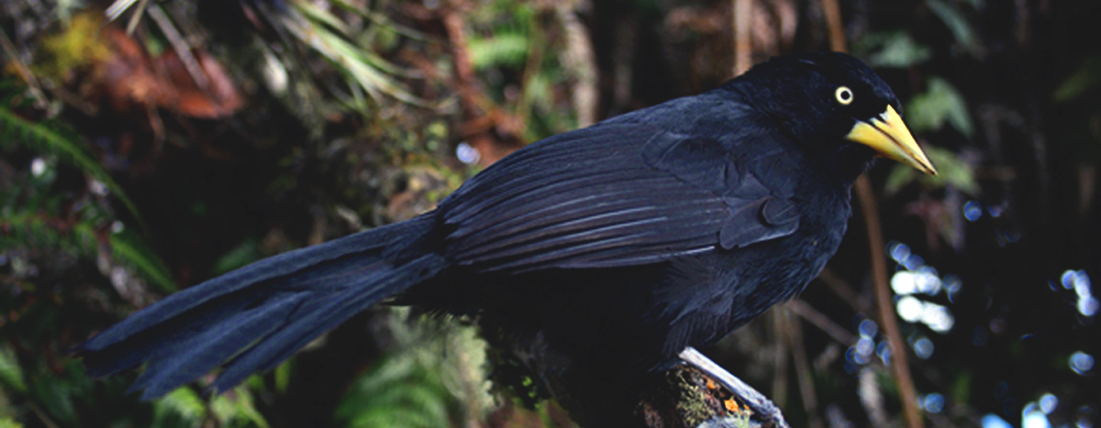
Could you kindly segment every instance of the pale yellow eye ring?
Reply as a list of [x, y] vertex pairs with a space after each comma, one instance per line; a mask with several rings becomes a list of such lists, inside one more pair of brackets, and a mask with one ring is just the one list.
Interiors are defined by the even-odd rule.
[[835, 97], [840, 104], [844, 105], [848, 105], [852, 103], [854, 99], [853, 93], [851, 89], [846, 86], [841, 86], [836, 89], [835, 93]]

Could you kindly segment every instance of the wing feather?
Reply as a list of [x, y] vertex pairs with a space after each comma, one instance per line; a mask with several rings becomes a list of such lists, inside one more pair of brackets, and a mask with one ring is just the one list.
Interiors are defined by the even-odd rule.
[[[450, 226], [445, 252], [455, 262], [484, 271], [526, 271], [549, 268], [588, 268], [623, 266], [658, 262], [673, 257], [715, 250], [720, 244], [727, 249], [791, 234], [799, 220], [788, 204], [772, 203], [774, 192], [735, 161], [737, 157], [718, 141], [667, 132], [641, 124], [628, 123], [598, 126], [556, 136], [516, 152], [480, 174], [439, 205], [445, 224]], [[770, 220], [783, 221], [780, 226], [764, 220], [764, 207], [769, 207]]]

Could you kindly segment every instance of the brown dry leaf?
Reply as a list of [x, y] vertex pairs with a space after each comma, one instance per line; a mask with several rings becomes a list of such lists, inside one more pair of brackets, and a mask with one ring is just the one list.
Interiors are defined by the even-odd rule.
[[211, 56], [200, 50], [193, 50], [193, 54], [200, 65], [208, 83], [207, 89], [199, 88], [180, 60], [176, 51], [167, 51], [155, 60], [165, 70], [171, 85], [177, 94], [175, 109], [184, 114], [195, 117], [213, 119], [229, 116], [242, 107], [243, 100], [224, 68]]
[[105, 30], [105, 34], [111, 46], [111, 55], [98, 65], [94, 86], [103, 88], [110, 99], [112, 107], [118, 112], [126, 112], [137, 106], [166, 105], [173, 96], [171, 88], [161, 82], [153, 73], [144, 50], [137, 42], [122, 31], [113, 27]]
[[243, 99], [229, 75], [221, 65], [205, 51], [194, 49], [192, 53], [199, 63], [208, 83], [208, 88], [200, 88], [186, 70], [175, 50], [169, 50], [151, 60], [141, 44], [118, 28], [110, 27], [104, 31], [112, 47], [112, 55], [99, 64], [96, 85], [103, 87], [116, 111], [128, 111], [136, 105], [166, 108], [187, 116], [208, 119], [222, 118], [231, 115], [243, 106]]

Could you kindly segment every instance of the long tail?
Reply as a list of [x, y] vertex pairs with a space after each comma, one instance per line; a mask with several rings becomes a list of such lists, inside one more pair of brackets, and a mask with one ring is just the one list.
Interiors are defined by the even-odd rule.
[[271, 369], [313, 339], [382, 299], [432, 277], [447, 267], [447, 260], [429, 247], [436, 218], [430, 214], [406, 222], [375, 229], [266, 259], [174, 294], [136, 313], [85, 342], [77, 350], [93, 376], [107, 376], [147, 363], [146, 368], [130, 390], [143, 390], [143, 400], [158, 397], [220, 366], [225, 367], [211, 386], [214, 391], [226, 390], [242, 381], [254, 371]]

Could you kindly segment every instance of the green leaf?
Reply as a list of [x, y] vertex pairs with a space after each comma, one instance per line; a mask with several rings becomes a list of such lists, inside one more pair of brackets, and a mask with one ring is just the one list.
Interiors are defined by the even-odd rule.
[[481, 70], [495, 66], [522, 67], [527, 59], [528, 53], [528, 39], [526, 35], [519, 33], [504, 33], [485, 38], [470, 38], [468, 45], [471, 63], [475, 69]]
[[938, 16], [945, 24], [952, 33], [958, 43], [962, 46], [969, 52], [974, 55], [980, 54], [982, 49], [973, 29], [962, 13], [957, 10], [947, 3], [941, 0], [926, 0], [926, 3], [932, 12]]
[[884, 193], [888, 196], [895, 194], [907, 185], [914, 181], [918, 178], [918, 172], [911, 167], [899, 164], [895, 164], [892, 169], [886, 180], [884, 187]]
[[292, 358], [285, 361], [275, 368], [274, 373], [274, 388], [277, 393], [284, 394], [287, 392], [293, 367], [293, 362], [296, 361]]
[[968, 371], [962, 371], [952, 383], [951, 394], [951, 398], [952, 402], [958, 405], [967, 405], [971, 402], [970, 397], [970, 393], [972, 386], [972, 374]]
[[876, 33], [869, 34], [859, 40], [854, 47], [854, 52], [859, 52], [872, 67], [904, 68], [925, 62], [932, 56], [932, 50], [929, 46], [920, 45], [911, 38], [909, 34], [903, 31]]
[[233, 394], [222, 394], [214, 397], [211, 403], [211, 411], [222, 427], [240, 427], [251, 426], [265, 428], [270, 426], [255, 407], [251, 393], [246, 386], [242, 385], [233, 389]]
[[226, 253], [217, 260], [212, 270], [214, 275], [220, 275], [244, 266], [260, 259], [262, 256], [259, 245], [255, 239], [247, 239], [236, 247]]
[[349, 34], [349, 27], [342, 21], [328, 11], [323, 9], [312, 2], [302, 1], [291, 1], [292, 4], [307, 17], [313, 20], [324, 24], [337, 30], [343, 34]]
[[1074, 73], [1060, 84], [1053, 93], [1053, 98], [1057, 101], [1063, 102], [1073, 100], [1096, 86], [1101, 80], [1101, 55], [1094, 55], [1083, 62]]
[[930, 77], [927, 84], [927, 91], [914, 97], [906, 106], [907, 117], [906, 121], [912, 131], [916, 133], [940, 130], [946, 121], [970, 139], [974, 131], [972, 122], [968, 113], [966, 103], [963, 97], [947, 80], [937, 77]]
[[949, 150], [934, 146], [925, 146], [924, 151], [938, 171], [938, 175], [930, 176], [919, 173], [911, 167], [903, 165], [896, 165], [891, 172], [885, 184], [884, 192], [887, 196], [895, 194], [909, 183], [919, 180], [925, 188], [935, 189], [950, 186], [972, 196], [977, 196], [981, 190], [974, 176], [974, 171], [971, 165], [960, 159], [958, 155]]
[[54, 419], [69, 424], [75, 425], [79, 420], [73, 400], [77, 394], [73, 387], [66, 379], [46, 375], [42, 375], [37, 378], [31, 377], [28, 392], [34, 402], [41, 404], [42, 408]]
[[153, 427], [159, 428], [180, 427], [200, 427], [206, 418], [207, 413], [204, 401], [190, 387], [180, 387], [154, 402], [154, 416]]
[[24, 383], [22, 370], [10, 345], [4, 343], [0, 348], [0, 382], [7, 388], [19, 393], [26, 393], [27, 389], [26, 384]]
[[317, 52], [336, 67], [351, 77], [370, 95], [376, 99], [381, 98], [381, 94], [387, 94], [399, 100], [416, 105], [427, 105], [425, 101], [412, 95], [397, 81], [386, 75], [406, 75], [411, 74], [389, 63], [371, 51], [363, 49], [346, 40], [326, 27], [296, 15], [284, 15], [279, 17], [279, 24], [292, 35]]

